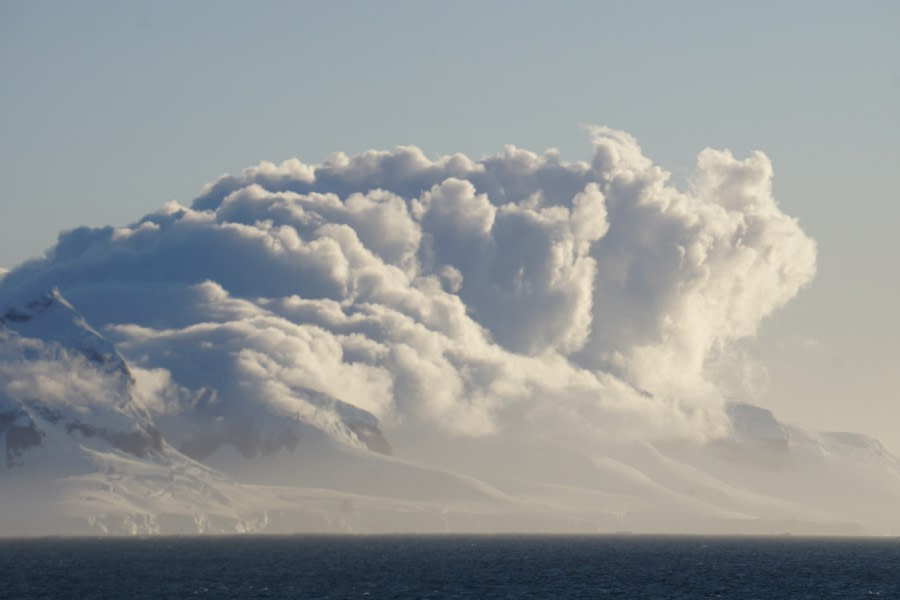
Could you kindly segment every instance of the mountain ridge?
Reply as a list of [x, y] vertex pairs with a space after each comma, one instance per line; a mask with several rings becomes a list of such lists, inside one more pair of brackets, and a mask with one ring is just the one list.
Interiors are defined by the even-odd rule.
[[[800, 533], [844, 533], [879, 532], [859, 510], [850, 510], [839, 486], [848, 479], [875, 499], [867, 505], [890, 528], [900, 529], [900, 523], [883, 509], [885, 496], [900, 499], [900, 463], [875, 439], [860, 434], [813, 432], [782, 423], [768, 410], [738, 401], [726, 404], [732, 434], [705, 444], [682, 442], [644, 444], [598, 443], [594, 450], [555, 440], [521, 442], [489, 438], [464, 442], [433, 439], [434, 457], [423, 447], [414, 459], [390, 457], [391, 447], [372, 414], [315, 390], [305, 390], [320, 405], [336, 411], [358, 437], [371, 436], [369, 443], [348, 444], [347, 438], [310, 425], [296, 432], [284, 418], [274, 418], [283, 428], [267, 430], [280, 438], [214, 439], [207, 448], [193, 447], [174, 425], [185, 413], [148, 409], [139, 397], [145, 370], [133, 367], [56, 289], [3, 309], [0, 331], [0, 433], [7, 458], [0, 472], [0, 499], [4, 508], [0, 531], [28, 534], [21, 523], [41, 522], [52, 532], [123, 534], [303, 531], [554, 531], [717, 532], [776, 533], [785, 528]], [[449, 460], [441, 445], [454, 444], [456, 459]], [[29, 492], [49, 498], [46, 502], [27, 502]], [[29, 383], [47, 393], [41, 398], [29, 392]]]

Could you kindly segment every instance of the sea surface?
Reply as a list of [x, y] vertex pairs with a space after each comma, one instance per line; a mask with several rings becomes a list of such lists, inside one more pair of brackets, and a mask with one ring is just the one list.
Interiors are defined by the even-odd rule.
[[900, 539], [763, 537], [617, 536], [287, 536], [104, 538], [53, 538], [0, 540], [0, 598], [479, 598], [628, 598], [645, 599], [686, 598], [900, 599]]

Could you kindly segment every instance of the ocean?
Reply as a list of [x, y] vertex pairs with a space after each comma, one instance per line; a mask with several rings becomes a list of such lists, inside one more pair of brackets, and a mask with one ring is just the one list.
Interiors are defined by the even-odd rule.
[[0, 598], [298, 598], [321, 599], [356, 598], [421, 598], [476, 599], [569, 598], [693, 599], [701, 598], [900, 599], [900, 538], [873, 538], [726, 537], [617, 535], [609, 536], [487, 536], [455, 535], [313, 536], [281, 536], [0, 539]]

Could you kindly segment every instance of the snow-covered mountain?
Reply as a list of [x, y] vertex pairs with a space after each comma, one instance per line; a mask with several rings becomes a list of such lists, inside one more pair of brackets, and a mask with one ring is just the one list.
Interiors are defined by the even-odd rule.
[[0, 314], [0, 354], [4, 378], [0, 390], [0, 426], [5, 448], [5, 462], [7, 469], [22, 464], [29, 450], [61, 443], [53, 433], [63, 431], [69, 436], [96, 440], [126, 453], [141, 457], [162, 450], [162, 436], [143, 407], [134, 401], [134, 381], [126, 363], [110, 343], [89, 326], [56, 289], [22, 305], [9, 307]]
[[55, 343], [66, 350], [75, 352], [83, 356], [100, 369], [107, 372], [118, 371], [130, 378], [125, 362], [113, 346], [87, 323], [82, 315], [73, 308], [54, 287], [45, 294], [17, 302], [11, 302], [0, 315], [0, 330], [15, 332], [24, 338], [38, 339], [46, 343]]
[[[391, 458], [389, 446], [371, 414], [324, 396], [316, 400], [340, 413], [360, 444], [294, 418], [280, 420], [282, 439], [272, 438], [274, 416], [260, 413], [259, 420], [269, 425], [269, 434], [260, 436], [266, 425], [249, 423], [243, 433], [231, 439], [220, 415], [207, 415], [206, 438], [199, 434], [202, 411], [162, 412], [163, 419], [171, 424], [173, 438], [190, 431], [193, 437], [181, 439], [181, 452], [169, 444], [141, 400], [140, 387], [125, 359], [54, 289], [37, 298], [6, 308], [0, 327], [0, 443], [6, 454], [0, 471], [0, 534], [9, 535], [110, 533], [115, 534], [325, 531], [489, 529], [510, 519], [510, 531], [540, 525], [552, 529], [570, 529], [572, 517], [530, 507], [469, 478]], [[194, 454], [241, 476], [242, 484], [220, 471], [198, 462], [186, 454]], [[191, 419], [190, 428], [176, 423], [180, 415]], [[200, 447], [201, 439], [211, 440], [208, 446]]]
[[[601, 443], [589, 448], [556, 438], [491, 438], [459, 442], [447, 453], [444, 441], [421, 445], [411, 458], [389, 457], [387, 441], [370, 414], [340, 403], [337, 409], [369, 444], [359, 444], [294, 417], [280, 421], [282, 438], [274, 438], [271, 417], [235, 439], [195, 393], [193, 412], [183, 398], [156, 399], [157, 416], [147, 408], [140, 380], [149, 373], [131, 366], [55, 289], [37, 298], [4, 309], [0, 332], [0, 440], [5, 454], [0, 470], [0, 529], [4, 534], [301, 531], [681, 531], [767, 533], [880, 533], [900, 530], [900, 519], [892, 508], [900, 504], [900, 462], [873, 439], [856, 434], [816, 433], [780, 423], [769, 411], [748, 404], [730, 403], [731, 435], [708, 443]], [[181, 400], [178, 412], [165, 403]], [[336, 400], [320, 396], [323, 405]]]
[[[224, 402], [220, 390], [242, 386], [242, 381], [226, 381], [229, 372], [223, 370], [220, 357], [216, 355], [210, 362], [184, 361], [174, 347], [161, 363], [171, 369], [180, 380], [189, 382], [192, 388], [174, 384], [163, 392], [170, 394], [168, 406], [161, 406], [155, 417], [166, 429], [168, 440], [177, 444], [181, 451], [194, 458], [204, 458], [222, 446], [230, 446], [246, 458], [292, 451], [302, 432], [317, 427], [296, 414], [270, 404], [254, 405], [252, 396], [242, 393], [241, 402]], [[54, 288], [38, 297], [10, 304], [0, 316], [0, 329], [8, 339], [6, 345], [11, 355], [17, 347], [24, 357], [46, 361], [57, 359], [63, 363], [85, 359], [99, 376], [108, 375], [103, 390], [122, 399], [122, 406], [149, 421], [149, 417], [141, 402], [134, 402], [136, 380], [126, 362], [112, 344], [89, 325], [84, 317]], [[292, 392], [331, 418], [326, 429], [338, 437], [384, 454], [390, 454], [390, 447], [379, 428], [377, 419], [369, 413], [320, 391], [295, 387]], [[66, 423], [69, 429], [88, 427], [78, 423]], [[158, 450], [160, 435], [151, 426], [157, 441], [154, 449]], [[152, 379], [152, 375], [144, 373], [142, 380]], [[68, 368], [84, 371], [78, 364]]]
[[58, 291], [53, 290], [37, 298], [4, 309], [0, 323], [0, 446], [4, 453], [0, 468], [0, 529], [7, 534], [62, 533], [143, 533], [191, 530], [217, 532], [250, 531], [258, 529], [265, 513], [258, 509], [258, 502], [232, 480], [178, 453], [164, 439], [147, 411], [135, 397], [135, 383], [127, 364], [110, 343], [88, 325]]
[[[431, 159], [415, 147], [333, 156], [322, 165], [264, 163], [208, 184], [188, 208], [173, 201], [129, 225], [67, 230], [45, 254], [5, 272], [0, 280], [0, 489], [4, 533], [41, 497], [53, 505], [46, 510], [107, 531], [208, 530], [577, 531], [900, 532], [897, 460], [870, 438], [856, 434], [815, 432], [781, 422], [765, 409], [722, 399], [754, 391], [732, 350], [814, 279], [817, 245], [772, 197], [772, 165], [760, 151], [738, 160], [728, 151], [703, 150], [683, 190], [625, 132], [591, 126], [592, 160], [566, 163], [555, 151], [538, 154], [513, 147], [477, 160], [460, 154]], [[50, 491], [22, 495], [26, 482], [39, 482]]]

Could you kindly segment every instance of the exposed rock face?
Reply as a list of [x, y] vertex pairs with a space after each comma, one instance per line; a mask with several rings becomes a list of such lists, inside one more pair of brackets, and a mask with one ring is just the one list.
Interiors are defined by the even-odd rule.
[[111, 446], [138, 457], [144, 457], [154, 451], [158, 452], [162, 450], [162, 436], [155, 428], [151, 428], [147, 431], [140, 430], [128, 432], [117, 431], [76, 421], [65, 425], [68, 432], [76, 431], [86, 438], [96, 437], [108, 442]]
[[389, 456], [392, 455], [392, 450], [390, 445], [379, 428], [369, 423], [354, 421], [348, 421], [347, 426], [369, 450]]
[[730, 403], [726, 408], [726, 412], [730, 418], [734, 434], [732, 439], [743, 444], [750, 446], [755, 450], [760, 451], [773, 455], [784, 455], [788, 454], [790, 436], [788, 431], [775, 417], [769, 410], [753, 405], [742, 403]]
[[[742, 533], [875, 533], [900, 531], [896, 508], [900, 493], [900, 462], [872, 438], [858, 434], [813, 432], [781, 423], [766, 409], [737, 402], [727, 407], [731, 433], [711, 442], [617, 444], [600, 440], [588, 452], [562, 439], [485, 438], [465, 441], [433, 440], [436, 453], [427, 455], [429, 440], [416, 440], [414, 461], [396, 458], [374, 415], [330, 394], [298, 384], [281, 390], [327, 418], [318, 421], [291, 409], [295, 404], [259, 401], [252, 386], [231, 380], [231, 391], [244, 390], [247, 396], [225, 399], [208, 383], [221, 369], [182, 386], [168, 370], [155, 400], [146, 393], [148, 369], [133, 367], [54, 290], [35, 299], [0, 308], [0, 502], [0, 533], [150, 533], [338, 531], [556, 531], [601, 531]], [[410, 443], [397, 436], [397, 448]]]
[[[35, 299], [17, 302], [7, 308], [1, 307], [0, 333], [5, 343], [4, 359], [8, 369], [6, 392], [0, 390], [0, 433], [4, 438], [7, 466], [22, 465], [25, 452], [41, 445], [47, 427], [51, 426], [80, 439], [97, 441], [137, 457], [143, 457], [162, 450], [165, 428], [161, 432], [146, 409], [134, 399], [136, 382], [127, 363], [112, 344], [90, 326], [71, 304], [55, 288]], [[255, 414], [234, 406], [229, 407], [238, 414], [228, 414], [219, 403], [214, 390], [208, 396], [161, 417], [161, 423], [177, 441], [180, 451], [196, 460], [203, 460], [223, 446], [231, 446], [246, 460], [293, 452], [305, 430], [313, 427], [296, 416], [261, 410]], [[338, 416], [337, 432], [374, 452], [390, 455], [391, 449], [372, 414], [313, 389], [297, 388], [296, 392], [323, 410]], [[66, 372], [84, 374], [97, 378], [92, 384], [104, 397], [99, 400], [84, 390], [66, 390]], [[39, 382], [47, 377], [41, 370], [53, 371], [58, 381], [51, 398], [41, 397]], [[13, 363], [20, 363], [25, 370], [13, 373]], [[34, 390], [23, 394], [30, 384]], [[33, 371], [29, 380], [27, 370]]]
[[235, 435], [215, 434], [199, 435], [184, 440], [179, 447], [180, 451], [191, 458], [201, 461], [215, 452], [222, 446], [233, 446], [244, 459], [251, 460], [261, 456], [272, 456], [281, 451], [294, 452], [298, 442], [299, 438], [292, 428], [286, 426], [282, 429], [270, 432], [264, 435], [257, 429], [249, 427]]
[[714, 454], [730, 462], [749, 465], [766, 470], [777, 471], [789, 468], [792, 459], [790, 452], [790, 435], [788, 429], [774, 417], [771, 411], [754, 405], [738, 402], [731, 402], [726, 407], [726, 413], [730, 419], [731, 431], [729, 436], [711, 441], [708, 445], [709, 450]]
[[22, 464], [23, 460], [22, 456], [28, 449], [40, 445], [44, 434], [37, 429], [27, 414], [20, 410], [8, 410], [0, 414], [0, 436], [5, 437], [5, 459], [7, 469]]
[[91, 327], [66, 299], [54, 288], [37, 298], [15, 302], [10, 307], [0, 307], [0, 328], [17, 333], [24, 338], [38, 339], [44, 342], [57, 342], [61, 348], [79, 353], [98, 368], [107, 372], [119, 372], [132, 381], [131, 374], [123, 357], [117, 352], [112, 344]]
[[36, 299], [0, 309], [0, 449], [5, 454], [0, 464], [0, 506], [6, 507], [0, 518], [0, 534], [68, 534], [233, 533], [255, 531], [265, 526], [267, 498], [257, 501], [254, 495], [223, 475], [191, 460], [170, 447], [137, 396], [136, 382], [123, 357], [54, 290]]
[[21, 302], [4, 310], [0, 325], [3, 370], [0, 374], [0, 435], [4, 440], [7, 468], [24, 465], [27, 451], [41, 447], [51, 431], [101, 443], [101, 447], [112, 447], [139, 458], [162, 450], [162, 436], [142, 406], [134, 401], [134, 379], [125, 361], [110, 343], [88, 325], [83, 318], [55, 289], [32, 300]]

